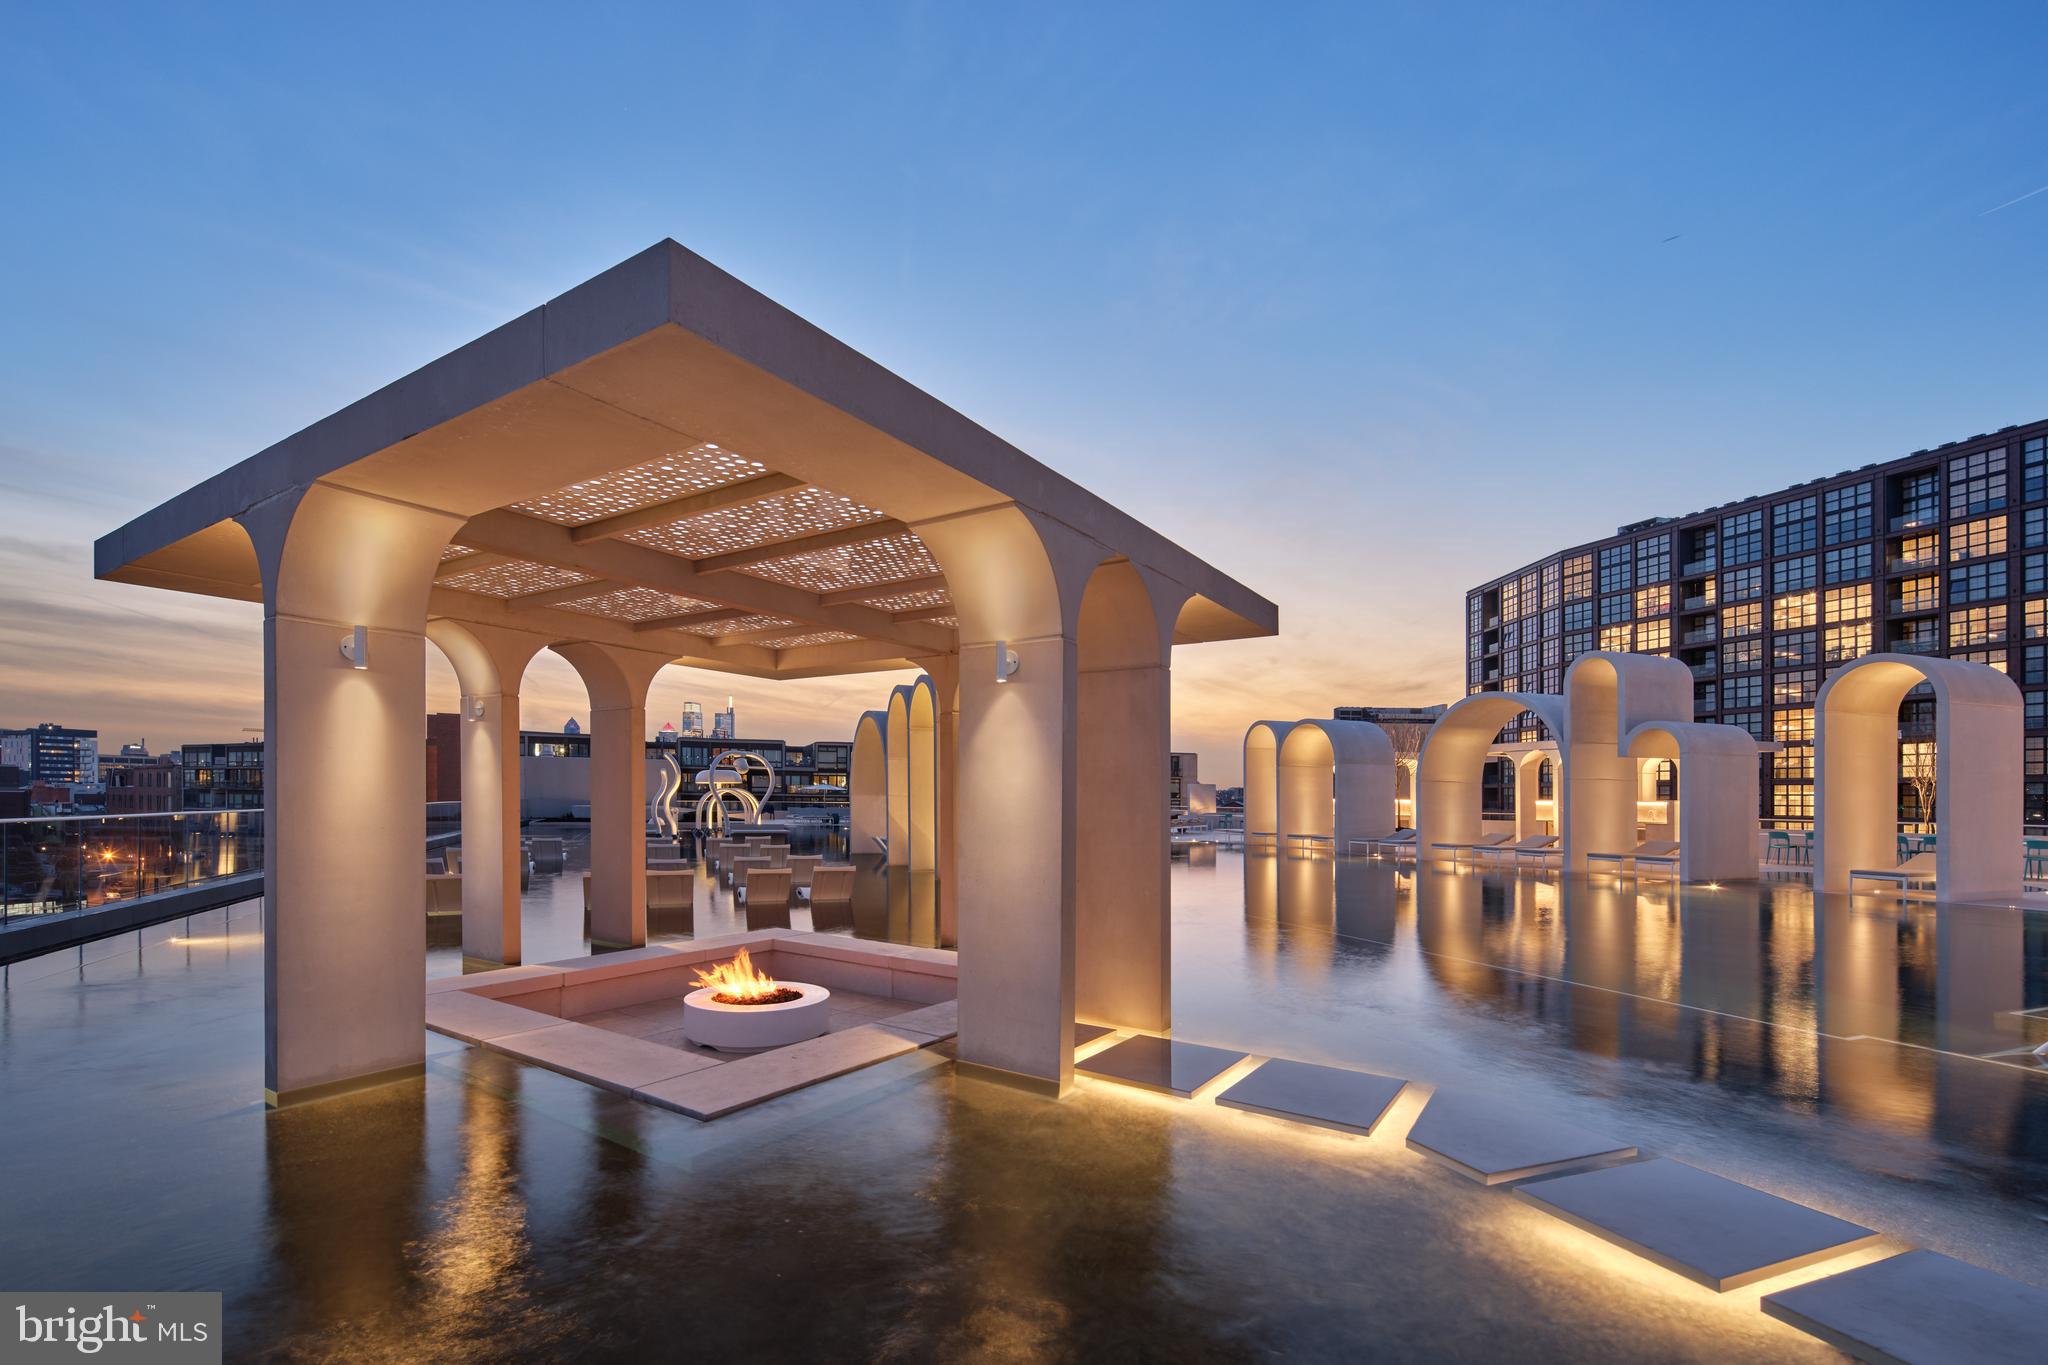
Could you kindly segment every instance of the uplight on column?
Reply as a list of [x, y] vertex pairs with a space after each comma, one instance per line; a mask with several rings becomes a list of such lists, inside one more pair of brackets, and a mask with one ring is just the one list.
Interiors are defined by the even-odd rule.
[[340, 653], [356, 670], [367, 670], [369, 666], [368, 627], [361, 625], [353, 627], [352, 635], [343, 639], [340, 644]]

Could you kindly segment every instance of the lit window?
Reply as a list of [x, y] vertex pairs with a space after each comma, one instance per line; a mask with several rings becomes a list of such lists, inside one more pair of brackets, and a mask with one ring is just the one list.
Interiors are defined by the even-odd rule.
[[1816, 624], [1817, 616], [1816, 594], [1810, 591], [1784, 595], [1776, 598], [1773, 604], [1773, 630], [1798, 629]]
[[1928, 611], [1938, 609], [1940, 580], [1931, 576], [1903, 580], [1899, 587], [1900, 596], [1894, 610], [1901, 612]]
[[1668, 614], [1670, 607], [1670, 588], [1668, 584], [1639, 589], [1635, 596], [1635, 615], [1637, 619]]
[[1593, 560], [1591, 555], [1578, 555], [1563, 560], [1563, 598], [1568, 602], [1591, 597], [1593, 592]]
[[1670, 625], [1667, 618], [1639, 623], [1636, 627], [1635, 648], [1637, 652], [1650, 652], [1667, 650], [1670, 645]]
[[1624, 624], [1603, 627], [1600, 632], [1600, 649], [1604, 651], [1629, 652], [1633, 646], [1633, 626]]
[[1849, 621], [1867, 618], [1872, 615], [1872, 590], [1869, 584], [1848, 587], [1827, 589], [1825, 595], [1825, 613], [1829, 622]]
[[1950, 561], [1955, 562], [2006, 553], [2006, 516], [1999, 515], [1952, 526], [1950, 530]]
[[1783, 743], [1810, 743], [1813, 738], [1813, 711], [1810, 706], [1773, 711], [1773, 737]]
[[2048, 599], [2037, 598], [2027, 601], [2024, 605], [2024, 639], [2037, 639], [2048, 637]]
[[1721, 627], [1723, 635], [1741, 635], [1759, 632], [1763, 626], [1762, 603], [1750, 603], [1742, 605], [1721, 608]]
[[1825, 634], [1824, 659], [1830, 663], [1852, 660], [1870, 652], [1872, 645], [1872, 625], [1867, 622], [1827, 627]]
[[2002, 642], [2006, 637], [2007, 625], [2007, 608], [2001, 605], [1975, 607], [1949, 613], [1949, 645], [1951, 649], [1969, 646]]

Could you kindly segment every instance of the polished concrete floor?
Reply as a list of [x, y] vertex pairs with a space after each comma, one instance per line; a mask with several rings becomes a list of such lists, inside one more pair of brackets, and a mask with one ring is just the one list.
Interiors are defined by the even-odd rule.
[[[2002, 1052], [2042, 1038], [2048, 931], [2042, 917], [1814, 903], [1802, 888], [1719, 895], [1550, 882], [1205, 852], [1175, 867], [1177, 1034], [1190, 1040], [1415, 1079], [1371, 1139], [1089, 1080], [1058, 1105], [959, 1078], [926, 1051], [706, 1126], [437, 1038], [425, 1080], [270, 1116], [260, 1108], [261, 943], [254, 905], [14, 970], [0, 999], [0, 1104], [13, 1157], [0, 1191], [0, 1284], [223, 1289], [231, 1358], [549, 1360], [731, 1351], [768, 1359], [1498, 1359], [1509, 1342], [1517, 1359], [1829, 1360], [1830, 1351], [1756, 1307], [1782, 1280], [1717, 1295], [1408, 1151], [1403, 1141], [1428, 1086], [1453, 1086], [1586, 1127], [2037, 1284], [2048, 1278], [2048, 1076]], [[567, 935], [559, 896], [536, 885], [551, 931]]]

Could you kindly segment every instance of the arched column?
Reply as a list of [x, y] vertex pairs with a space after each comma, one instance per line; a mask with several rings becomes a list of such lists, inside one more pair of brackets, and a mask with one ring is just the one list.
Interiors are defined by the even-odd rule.
[[460, 685], [461, 840], [462, 850], [462, 935], [465, 963], [486, 966], [516, 965], [521, 962], [519, 692], [526, 666], [548, 642], [545, 636], [437, 618], [427, 623], [426, 634], [449, 659]]
[[887, 835], [887, 776], [886, 734], [887, 716], [886, 711], [869, 711], [862, 714], [855, 726], [849, 776], [849, 849], [855, 855], [874, 851], [874, 841]]
[[[1075, 955], [1076, 815], [1076, 629], [1082, 590], [1103, 548], [1068, 527], [1010, 504], [920, 522], [915, 525], [946, 577], [959, 617], [959, 720], [954, 807], [959, 968], [959, 1059], [964, 1067], [1058, 1094], [1071, 1085]], [[1007, 653], [1017, 661], [1014, 671], [998, 666]]]
[[[434, 568], [461, 518], [323, 484], [282, 493], [238, 518], [256, 549], [264, 587], [265, 852], [265, 1101], [278, 1105], [420, 1072], [424, 1060], [425, 894], [421, 870], [425, 836], [425, 624]], [[344, 657], [339, 646], [358, 627], [366, 628], [366, 668]]]
[[1077, 946], [1076, 1013], [1092, 1023], [1165, 1032], [1171, 1024], [1170, 807], [1170, 653], [1174, 624], [1188, 596], [1176, 586], [1124, 559], [1099, 565], [1088, 579], [1080, 606], [1077, 673]]
[[[1435, 844], [1471, 844], [1481, 836], [1481, 770], [1495, 746], [1495, 735], [1525, 710], [1535, 710], [1555, 736], [1562, 736], [1564, 725], [1562, 699], [1548, 694], [1478, 693], [1453, 704], [1431, 728], [1417, 761], [1415, 820], [1418, 860], [1451, 861], [1451, 854], [1436, 850]], [[1571, 760], [1561, 757], [1558, 787], [1562, 804]]]
[[1936, 695], [1937, 897], [1947, 900], [2017, 901], [2022, 889], [2022, 764], [2024, 709], [2021, 691], [2000, 671], [1970, 661], [1873, 653], [1840, 668], [1824, 683], [1816, 700], [1814, 886], [1824, 892], [1846, 892], [1851, 869], [1888, 869], [1896, 865], [1899, 764], [1898, 708], [1906, 693], [1924, 680]]
[[1680, 788], [1678, 836], [1680, 844], [1679, 879], [1688, 882], [1752, 880], [1757, 876], [1758, 789], [1759, 781], [1756, 743], [1747, 731], [1734, 726], [1704, 723], [1648, 722], [1628, 732], [1624, 748], [1630, 759], [1671, 761], [1678, 765]]
[[1278, 804], [1277, 835], [1283, 840], [1292, 835], [1311, 835], [1330, 840], [1335, 853], [1346, 852], [1351, 840], [1381, 837], [1395, 830], [1395, 761], [1391, 741], [1380, 727], [1368, 721], [1314, 721], [1295, 723], [1280, 745], [1277, 766]]
[[552, 648], [575, 668], [585, 684], [591, 707], [591, 825], [590, 934], [593, 948], [637, 947], [646, 944], [646, 700], [653, 677], [671, 660], [667, 656], [592, 642], [557, 643]]
[[939, 798], [938, 725], [935, 691], [930, 677], [919, 677], [908, 690], [907, 722], [908, 746], [908, 863], [913, 872], [936, 872]]
[[939, 946], [951, 948], [957, 946], [957, 861], [955, 799], [959, 718], [959, 659], [954, 654], [927, 660], [922, 663], [932, 684], [937, 716], [937, 837], [936, 888], [938, 903], [936, 919]]
[[1560, 772], [1558, 818], [1565, 872], [1584, 873], [1590, 852], [1627, 853], [1635, 850], [1639, 767], [1623, 750], [1622, 738], [1638, 725], [1652, 721], [1692, 722], [1693, 682], [1689, 668], [1673, 659], [1598, 651], [1579, 657], [1566, 672], [1564, 683], [1566, 719], [1562, 735], [1553, 731], [1564, 757]]
[[886, 712], [886, 830], [887, 862], [890, 867], [907, 866], [910, 860], [911, 750], [909, 714], [910, 690], [909, 686], [899, 686], [891, 690]]
[[1257, 837], [1277, 840], [1279, 827], [1278, 796], [1278, 752], [1294, 722], [1258, 721], [1248, 728], [1245, 739], [1243, 760], [1245, 803], [1244, 825], [1247, 844]]

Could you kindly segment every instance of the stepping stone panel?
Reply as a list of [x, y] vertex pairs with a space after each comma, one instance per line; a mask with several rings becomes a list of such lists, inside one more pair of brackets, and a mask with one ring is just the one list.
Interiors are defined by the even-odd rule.
[[1879, 1236], [1872, 1230], [1673, 1160], [1663, 1158], [1559, 1177], [1517, 1188], [1515, 1195], [1585, 1230], [1717, 1291], [1724, 1292], [1870, 1244]]
[[1764, 1297], [1763, 1311], [1862, 1360], [1878, 1362], [1909, 1362], [1913, 1365], [2019, 1365], [2041, 1361], [2048, 1352], [2042, 1336], [2048, 1329], [2048, 1291], [1933, 1252], [1914, 1251]]
[[1217, 1104], [1326, 1128], [1369, 1136], [1407, 1084], [1404, 1080], [1363, 1072], [1282, 1059], [1270, 1059], [1218, 1096]]
[[1439, 1092], [1432, 1097], [1413, 1126], [1406, 1142], [1409, 1148], [1483, 1184], [1492, 1185], [1559, 1171], [1603, 1159], [1623, 1159], [1637, 1155], [1636, 1146], [1568, 1124], [1532, 1115], [1525, 1110], [1456, 1093]]
[[1243, 1060], [1250, 1054], [1208, 1046], [1141, 1035], [1109, 1047], [1076, 1066], [1082, 1074], [1187, 1098], [1230, 1068]]

